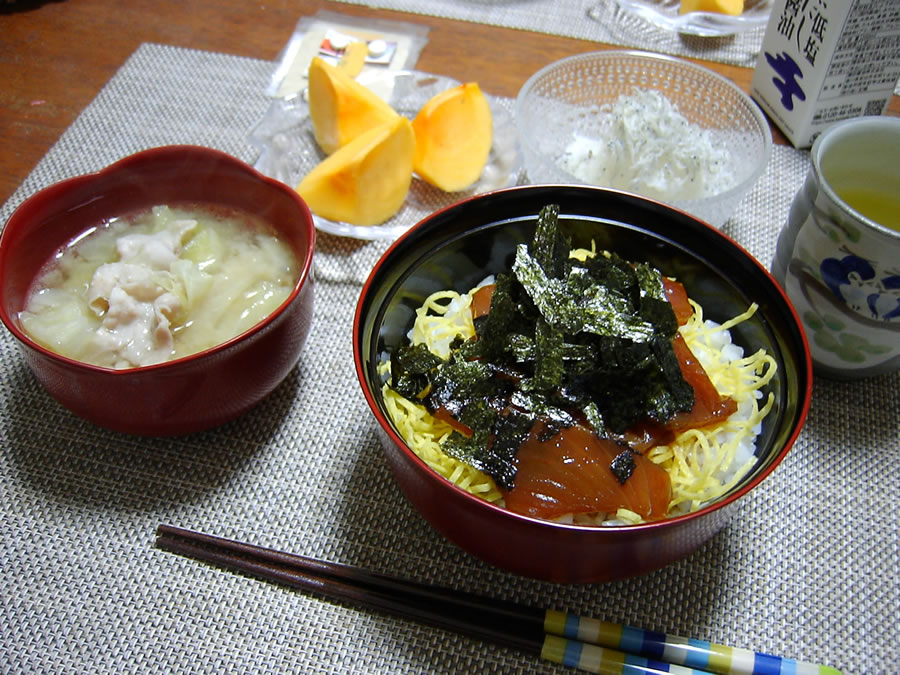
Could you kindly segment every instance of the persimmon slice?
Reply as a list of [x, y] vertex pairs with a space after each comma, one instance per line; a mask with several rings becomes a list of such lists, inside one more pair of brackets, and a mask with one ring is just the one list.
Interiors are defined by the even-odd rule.
[[413, 120], [416, 143], [414, 170], [423, 180], [447, 192], [460, 191], [472, 185], [480, 176], [487, 162], [493, 141], [493, 120], [489, 103], [477, 83], [471, 82], [441, 92], [426, 102]]

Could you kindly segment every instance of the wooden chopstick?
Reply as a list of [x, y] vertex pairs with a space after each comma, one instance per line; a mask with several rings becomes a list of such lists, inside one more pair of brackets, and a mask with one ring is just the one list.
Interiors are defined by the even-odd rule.
[[534, 627], [528, 619], [515, 623], [515, 617], [494, 611], [480, 613], [468, 604], [444, 604], [445, 600], [437, 590], [419, 583], [403, 588], [403, 581], [344, 565], [322, 561], [160, 525], [156, 543], [159, 548], [292, 587], [410, 618], [442, 628], [449, 628], [478, 637], [490, 639], [510, 647], [535, 652]]
[[364, 569], [283, 552], [166, 525], [159, 525], [156, 544], [159, 548], [269, 581], [417, 621], [439, 628], [448, 629], [524, 651], [549, 660], [596, 673], [624, 673], [643, 675], [669, 672], [687, 675], [702, 675], [706, 672], [673, 664], [668, 664], [543, 632], [543, 611], [509, 602], [498, 601], [373, 572]]
[[753, 673], [790, 672], [830, 675], [840, 673], [834, 669], [725, 646], [658, 633], [561, 612], [540, 609], [382, 574], [352, 566], [306, 557], [162, 524], [157, 529], [156, 545], [162, 549], [280, 584], [487, 640], [539, 656], [544, 659], [590, 672], [617, 674], [679, 673], [699, 675], [703, 673]]

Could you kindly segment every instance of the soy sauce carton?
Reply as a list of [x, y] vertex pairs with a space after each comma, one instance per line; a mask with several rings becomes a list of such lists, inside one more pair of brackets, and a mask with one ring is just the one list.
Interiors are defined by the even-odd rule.
[[807, 148], [828, 125], [849, 117], [884, 114], [900, 77], [900, 0], [775, 0], [751, 84], [751, 95], [796, 148]]

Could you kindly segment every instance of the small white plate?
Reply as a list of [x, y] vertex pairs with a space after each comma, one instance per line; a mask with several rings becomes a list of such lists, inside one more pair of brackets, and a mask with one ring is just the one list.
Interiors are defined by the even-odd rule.
[[[422, 217], [434, 211], [473, 195], [517, 184], [522, 162], [513, 116], [493, 97], [487, 96], [493, 115], [493, 144], [488, 161], [479, 180], [466, 191], [446, 193], [426, 183], [414, 175], [409, 194], [402, 209], [385, 223], [375, 226], [359, 226], [327, 219], [314, 215], [316, 227], [330, 234], [368, 240], [390, 240], [396, 238]], [[307, 100], [299, 94], [288, 98], [274, 100], [264, 116], [251, 130], [248, 140], [261, 151], [253, 166], [262, 173], [295, 188], [304, 176], [326, 156], [315, 142]], [[412, 119], [422, 106], [433, 96], [460, 83], [450, 78], [416, 71], [385, 70], [361, 75], [359, 81], [391, 104], [397, 112]]]
[[745, 0], [743, 14], [736, 16], [707, 12], [693, 12], [683, 15], [679, 13], [680, 0], [615, 0], [619, 7], [625, 12], [642, 18], [659, 27], [681, 33], [706, 37], [721, 37], [767, 26], [772, 6], [771, 0]]

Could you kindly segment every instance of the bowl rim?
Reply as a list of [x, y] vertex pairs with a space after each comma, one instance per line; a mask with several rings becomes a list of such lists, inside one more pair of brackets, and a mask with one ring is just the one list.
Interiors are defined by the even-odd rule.
[[[515, 100], [515, 118], [521, 144], [532, 156], [543, 157], [534, 146], [530, 135], [524, 132], [522, 125], [524, 102], [524, 97], [541, 77], [565, 64], [582, 61], [598, 60], [613, 61], [624, 57], [660, 63], [672, 63], [720, 83], [734, 92], [739, 100], [743, 101], [755, 120], [761, 133], [763, 142], [762, 160], [746, 178], [725, 191], [698, 199], [686, 199], [674, 200], [681, 204], [687, 205], [717, 202], [740, 196], [759, 179], [769, 162], [772, 154], [773, 140], [771, 127], [765, 114], [760, 107], [748, 94], [728, 78], [702, 65], [671, 55], [632, 49], [608, 49], [581, 53], [562, 58], [544, 66], [530, 76], [518, 91]], [[554, 162], [556, 169], [569, 178], [573, 184], [592, 185], [577, 178]]]
[[316, 230], [309, 208], [299, 195], [284, 184], [263, 174], [247, 163], [223, 151], [205, 146], [185, 144], [174, 144], [149, 148], [125, 156], [95, 171], [73, 176], [56, 181], [31, 194], [16, 207], [0, 231], [0, 271], [4, 268], [4, 259], [14, 253], [7, 248], [9, 225], [16, 222], [21, 213], [29, 209], [39, 199], [67, 191], [74, 186], [87, 185], [104, 177], [146, 162], [181, 156], [185, 154], [214, 159], [242, 171], [249, 177], [278, 190], [297, 203], [305, 217], [309, 248], [300, 265], [298, 278], [285, 300], [267, 316], [246, 330], [235, 336], [201, 351], [159, 363], [121, 369], [104, 367], [67, 357], [39, 344], [20, 327], [17, 318], [11, 315], [5, 303], [0, 303], [0, 320], [21, 344], [46, 358], [72, 368], [120, 377], [175, 369], [187, 363], [228, 350], [243, 341], [265, 330], [283, 314], [299, 295], [304, 286], [312, 279], [312, 267], [316, 236]]
[[[497, 517], [508, 518], [538, 527], [549, 527], [563, 531], [592, 532], [597, 536], [612, 536], [616, 532], [631, 532], [675, 528], [720, 510], [737, 501], [758, 486], [774, 471], [787, 455], [805, 426], [811, 403], [813, 384], [812, 360], [807, 338], [795, 309], [781, 286], [760, 262], [733, 238], [697, 217], [661, 202], [620, 190], [586, 185], [550, 184], [530, 184], [511, 187], [473, 196], [438, 210], [419, 221], [394, 241], [374, 265], [360, 293], [354, 315], [353, 328], [354, 365], [363, 395], [380, 429], [413, 465], [420, 474], [427, 474], [428, 480], [455, 494], [473, 508], [484, 508]], [[804, 390], [806, 394], [798, 407], [797, 421], [781, 448], [768, 465], [727, 494], [695, 511], [666, 517], [656, 521], [612, 526], [585, 525], [552, 521], [513, 512], [479, 497], [459, 487], [436, 472], [408, 446], [378, 404], [374, 392], [369, 388], [361, 341], [364, 312], [378, 271], [389, 262], [394, 253], [431, 220], [474, 201], [485, 200], [493, 195], [559, 188], [616, 193], [654, 204], [687, 217], [703, 227], [710, 236], [716, 237], [731, 245], [764, 275], [768, 278], [796, 325], [803, 349], [800, 359], [805, 367]]]

